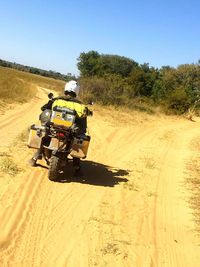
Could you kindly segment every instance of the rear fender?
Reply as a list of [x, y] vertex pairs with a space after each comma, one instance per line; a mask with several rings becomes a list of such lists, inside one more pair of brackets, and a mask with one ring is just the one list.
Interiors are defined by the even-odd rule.
[[49, 145], [49, 149], [52, 150], [58, 150], [59, 148], [59, 143], [60, 143], [58, 139], [56, 138], [51, 138], [50, 144]]
[[66, 160], [67, 159], [67, 155], [69, 155], [65, 152], [61, 152], [57, 150], [53, 150], [52, 153], [52, 155], [57, 157], [63, 160]]

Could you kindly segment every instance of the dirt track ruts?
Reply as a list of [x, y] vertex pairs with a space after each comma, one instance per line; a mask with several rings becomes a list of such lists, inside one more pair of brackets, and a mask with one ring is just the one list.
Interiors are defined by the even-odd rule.
[[[69, 267], [80, 266], [121, 266], [127, 267], [138, 266], [169, 266], [198, 267], [200, 263], [200, 252], [199, 241], [194, 232], [194, 226], [190, 209], [187, 203], [188, 193], [184, 186], [185, 172], [185, 164], [195, 152], [190, 150], [190, 141], [199, 134], [200, 123], [169, 117], [153, 117], [141, 115], [141, 118], [123, 114], [123, 120], [116, 121], [117, 115], [112, 115], [103, 109], [96, 107], [93, 118], [89, 118], [89, 126], [92, 139], [88, 158], [83, 162], [84, 178], [77, 180], [72, 177], [72, 169], [70, 165], [68, 172], [64, 174], [62, 182], [50, 182], [47, 178], [47, 171], [44, 162], [40, 162], [43, 167], [32, 168], [27, 166], [27, 171], [9, 181], [7, 188], [4, 181], [4, 191], [0, 191], [0, 266], [24, 267], [29, 266], [49, 266]], [[34, 100], [31, 111], [27, 112], [28, 104], [13, 116], [7, 114], [0, 124], [2, 145], [1, 150], [12, 142], [13, 136], [11, 130], [16, 127], [15, 136], [26, 127], [37, 119], [40, 105], [46, 101], [46, 95], [40, 91], [40, 98]], [[19, 155], [22, 159], [27, 154], [25, 147], [24, 155]]]

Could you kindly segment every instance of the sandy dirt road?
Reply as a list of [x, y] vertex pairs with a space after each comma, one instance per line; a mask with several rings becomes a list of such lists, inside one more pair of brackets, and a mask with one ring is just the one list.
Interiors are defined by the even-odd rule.
[[[186, 164], [197, 151], [191, 150], [190, 142], [199, 135], [200, 122], [193, 123], [187, 120], [167, 117], [152, 117], [145, 115], [112, 114], [106, 110], [95, 107], [94, 117], [89, 119], [89, 127], [92, 138], [88, 158], [83, 163], [84, 177], [78, 180], [72, 177], [72, 169], [69, 165], [69, 170], [64, 176], [65, 182], [52, 182], [47, 179], [47, 170], [43, 161], [40, 167], [32, 168], [28, 166], [25, 172], [11, 179], [0, 176], [0, 266], [5, 267], [42, 267], [117, 266], [131, 267], [135, 266], [148, 267], [158, 266], [163, 267], [200, 267], [200, 241], [195, 234], [192, 214], [187, 201], [189, 194], [184, 184]], [[16, 130], [14, 136], [38, 118], [39, 107], [46, 99], [45, 92], [39, 90], [39, 96], [32, 103], [22, 106], [15, 112], [2, 117], [0, 124], [1, 152], [12, 143], [14, 126]], [[24, 152], [17, 156], [23, 160], [27, 160], [28, 151], [24, 147]]]

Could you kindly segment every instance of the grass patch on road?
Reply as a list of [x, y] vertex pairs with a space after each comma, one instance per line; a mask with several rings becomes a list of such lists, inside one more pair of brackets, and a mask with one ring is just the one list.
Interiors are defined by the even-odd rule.
[[124, 189], [127, 189], [131, 191], [139, 191], [139, 189], [135, 182], [136, 181], [129, 181], [123, 184], [123, 186]]
[[14, 139], [11, 148], [10, 146], [10, 151], [12, 151], [12, 148], [15, 147], [17, 148], [17, 151], [20, 150], [21, 147], [25, 147], [23, 146], [26, 145], [28, 138], [29, 134], [29, 130], [31, 129], [28, 128], [26, 129], [25, 129]]
[[18, 135], [13, 141], [9, 148], [6, 151], [0, 152], [0, 172], [4, 174], [7, 174], [11, 176], [15, 176], [24, 171], [24, 168], [23, 163], [20, 162], [17, 155], [25, 153], [24, 152], [24, 148], [28, 139], [28, 133], [29, 135], [28, 129], [26, 129]]
[[155, 159], [151, 156], [147, 155], [145, 155], [141, 158], [144, 163], [145, 168], [150, 169], [155, 169], [156, 167], [156, 163]]
[[21, 170], [20, 166], [19, 168], [18, 166], [11, 157], [9, 154], [8, 156], [4, 156], [0, 158], [0, 171], [4, 173], [6, 173], [12, 176], [14, 176], [18, 174]]

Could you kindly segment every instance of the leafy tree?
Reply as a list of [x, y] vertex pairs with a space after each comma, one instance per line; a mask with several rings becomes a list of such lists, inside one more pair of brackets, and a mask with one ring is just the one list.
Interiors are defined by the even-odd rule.
[[191, 102], [187, 95], [183, 86], [179, 86], [172, 92], [171, 93], [167, 98], [167, 111], [172, 110], [175, 112], [173, 113], [181, 114], [185, 113], [187, 111], [191, 104]]
[[101, 77], [107, 74], [115, 74], [120, 75], [124, 77], [128, 76], [134, 68], [138, 66], [138, 63], [128, 58], [119, 56], [117, 55], [103, 55], [105, 54], [100, 55], [98, 52], [94, 51], [90, 51], [87, 53], [81, 53], [78, 59], [78, 61], [77, 65], [82, 77], [86, 77], [95, 76]]
[[130, 74], [132, 70], [138, 66], [138, 63], [128, 58], [116, 55], [101, 55], [101, 63], [102, 61], [101, 68], [101, 75], [110, 73], [111, 74], [117, 74], [123, 76], [121, 77], [126, 77]]
[[176, 74], [178, 82], [178, 84], [182, 85], [187, 95], [191, 101], [193, 103], [199, 99], [200, 97], [200, 78], [199, 80], [200, 74], [200, 66], [197, 64], [186, 64], [184, 65], [180, 65], [177, 69]]
[[78, 61], [77, 65], [82, 77], [86, 77], [98, 75], [99, 70], [100, 66], [100, 56], [98, 52], [94, 51], [90, 51], [87, 53], [81, 53], [78, 59]]

